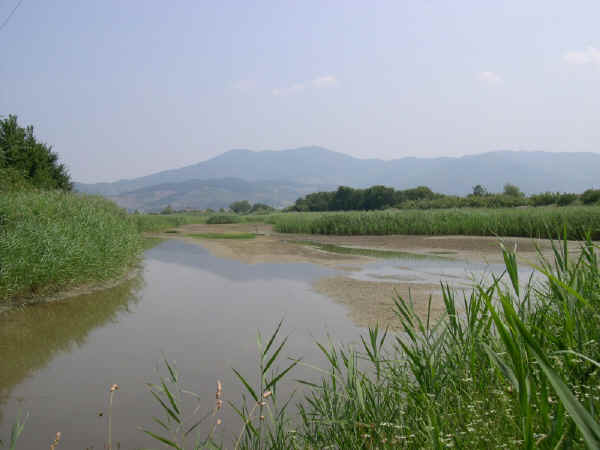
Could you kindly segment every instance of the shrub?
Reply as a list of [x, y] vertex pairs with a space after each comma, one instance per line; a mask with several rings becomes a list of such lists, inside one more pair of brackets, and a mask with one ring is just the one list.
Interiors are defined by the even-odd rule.
[[600, 189], [588, 189], [582, 194], [581, 198], [583, 203], [586, 204], [590, 204], [599, 203], [600, 201]]

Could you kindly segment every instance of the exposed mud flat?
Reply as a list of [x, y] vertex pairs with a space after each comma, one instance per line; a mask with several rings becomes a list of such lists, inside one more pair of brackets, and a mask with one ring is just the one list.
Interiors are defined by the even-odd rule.
[[394, 309], [394, 299], [401, 297], [405, 300], [412, 299], [415, 311], [422, 319], [428, 315], [428, 303], [431, 295], [431, 317], [435, 319], [441, 316], [444, 310], [440, 286], [431, 284], [419, 284], [379, 281], [370, 281], [358, 280], [343, 276], [323, 278], [313, 284], [313, 288], [317, 291], [348, 307], [350, 318], [359, 326], [372, 326], [377, 325], [395, 327], [399, 325]]
[[[416, 312], [423, 318], [427, 315], [429, 298], [432, 298], [431, 313], [434, 318], [440, 316], [445, 311], [438, 279], [424, 282], [417, 282], [409, 276], [403, 278], [383, 275], [377, 279], [360, 279], [354, 275], [376, 259], [371, 256], [333, 253], [310, 245], [298, 245], [299, 241], [329, 244], [351, 248], [401, 252], [421, 257], [442, 258], [473, 263], [497, 264], [502, 262], [501, 243], [511, 249], [516, 248], [520, 263], [525, 265], [537, 262], [538, 249], [547, 256], [551, 253], [551, 241], [523, 238], [506, 238], [463, 236], [407, 236], [401, 235], [379, 236], [338, 236], [283, 234], [273, 232], [271, 225], [257, 224], [236, 224], [210, 225], [195, 224], [180, 227], [177, 233], [160, 236], [180, 239], [201, 244], [218, 257], [237, 260], [248, 264], [304, 262], [316, 264], [341, 271], [338, 276], [322, 278], [313, 284], [313, 289], [348, 307], [349, 315], [358, 326], [366, 326], [378, 324], [385, 326], [398, 324], [394, 312], [394, 299], [398, 296], [412, 298]], [[242, 240], [189, 238], [185, 234], [200, 233], [230, 233], [234, 232], [257, 233], [256, 239]], [[457, 289], [465, 289], [464, 283], [456, 285]], [[575, 250], [578, 244], [574, 242], [570, 246]]]

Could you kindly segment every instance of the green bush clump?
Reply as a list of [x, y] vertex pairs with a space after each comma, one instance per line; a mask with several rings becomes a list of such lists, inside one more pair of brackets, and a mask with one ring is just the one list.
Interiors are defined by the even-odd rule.
[[209, 217], [206, 221], [207, 224], [229, 224], [240, 223], [241, 219], [238, 216], [229, 214], [217, 214]]
[[582, 202], [585, 204], [589, 204], [600, 203], [600, 189], [587, 189], [582, 195]]
[[41, 294], [82, 283], [111, 279], [123, 274], [137, 259], [142, 247], [142, 240], [132, 217], [113, 203], [100, 197], [79, 195], [57, 191], [9, 192], [0, 196], [0, 302], [36, 294]]

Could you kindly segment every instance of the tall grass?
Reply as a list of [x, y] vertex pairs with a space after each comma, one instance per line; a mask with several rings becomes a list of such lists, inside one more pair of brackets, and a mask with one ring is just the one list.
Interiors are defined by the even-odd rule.
[[591, 232], [592, 239], [600, 239], [600, 207], [593, 206], [583, 207], [574, 206], [561, 208], [550, 207], [514, 209], [468, 209], [383, 211], [324, 213], [291, 213], [266, 216], [265, 221], [274, 224], [274, 229], [279, 232], [342, 235], [380, 235], [397, 234], [420, 235], [465, 235], [549, 238], [555, 237], [554, 230], [567, 226], [569, 232], [568, 239], [580, 239], [584, 230]]
[[189, 224], [205, 223], [209, 215], [183, 214], [170, 214], [166, 215], [160, 214], [133, 214], [131, 216], [135, 223], [139, 232], [159, 232], [171, 228]]
[[362, 339], [362, 349], [320, 347], [331, 363], [320, 383], [310, 385], [313, 389], [300, 409], [302, 420], [301, 433], [307, 446], [315, 448], [573, 448], [597, 448], [600, 443], [600, 327], [600, 280], [596, 250], [588, 240], [577, 259], [570, 260], [565, 246], [556, 246], [553, 264], [542, 259], [539, 267], [546, 281], [536, 286], [520, 287], [515, 255], [505, 249], [507, 284], [496, 279], [490, 286], [479, 285], [460, 301], [452, 290], [444, 286], [446, 317], [435, 323], [415, 315], [410, 299], [397, 298], [396, 311], [405, 333], [390, 338], [376, 328], [370, 330], [368, 339]]
[[76, 284], [110, 279], [120, 275], [137, 260], [142, 243], [134, 221], [121, 209], [111, 202], [99, 197], [78, 195], [54, 191], [9, 192], [0, 196], [0, 302], [20, 297], [49, 292]]

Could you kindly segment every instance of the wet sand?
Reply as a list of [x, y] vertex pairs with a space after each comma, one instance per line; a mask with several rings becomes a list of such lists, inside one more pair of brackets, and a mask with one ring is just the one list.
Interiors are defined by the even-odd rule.
[[[433, 317], [439, 317], [444, 311], [443, 302], [439, 284], [425, 284], [402, 280], [363, 281], [342, 274], [359, 270], [366, 264], [375, 261], [373, 257], [333, 253], [297, 243], [297, 241], [308, 241], [354, 248], [401, 251], [420, 255], [441, 256], [464, 261], [488, 263], [502, 263], [501, 242], [508, 248], [516, 248], [520, 264], [536, 263], [538, 247], [546, 257], [551, 253], [550, 241], [524, 238], [506, 238], [463, 236], [411, 236], [399, 235], [377, 236], [339, 236], [284, 234], [273, 232], [272, 226], [263, 224], [235, 224], [213, 225], [194, 224], [180, 227], [177, 234], [160, 234], [160, 237], [183, 239], [188, 242], [200, 243], [216, 256], [240, 261], [248, 264], [304, 262], [317, 264], [342, 271], [341, 275], [321, 279], [313, 284], [313, 289], [346, 306], [353, 321], [359, 326], [371, 326], [377, 323], [384, 326], [397, 325], [394, 312], [394, 299], [399, 295], [407, 299], [410, 293], [416, 312], [422, 317], [426, 317], [428, 298], [432, 298], [431, 312]], [[256, 239], [199, 239], [186, 236], [195, 233], [232, 233], [236, 232], [257, 233]], [[577, 243], [569, 244], [574, 251], [578, 248]]]

